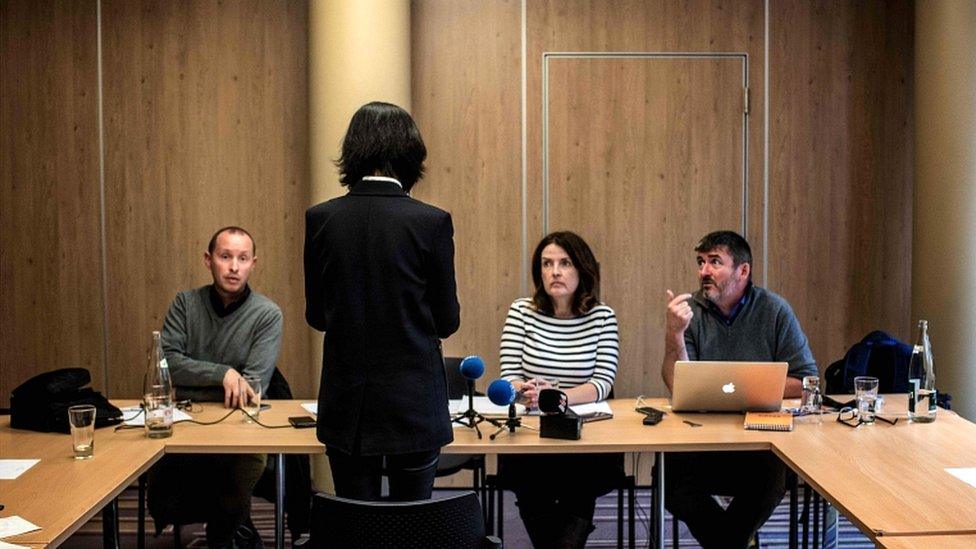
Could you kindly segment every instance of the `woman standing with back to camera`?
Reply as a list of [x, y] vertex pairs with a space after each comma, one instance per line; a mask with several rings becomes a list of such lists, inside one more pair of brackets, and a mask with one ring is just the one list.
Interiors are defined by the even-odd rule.
[[311, 207], [307, 212], [304, 260], [307, 323], [324, 333], [323, 368], [318, 400], [317, 438], [326, 445], [338, 497], [376, 501], [380, 496], [381, 473], [388, 475], [391, 499], [398, 501], [429, 499], [441, 447], [453, 440], [440, 340], [453, 334], [459, 327], [459, 305], [456, 294], [452, 219], [449, 213], [409, 197], [410, 188], [421, 178], [427, 149], [411, 116], [400, 107], [375, 101], [360, 108], [351, 119], [337, 163], [346, 195]]

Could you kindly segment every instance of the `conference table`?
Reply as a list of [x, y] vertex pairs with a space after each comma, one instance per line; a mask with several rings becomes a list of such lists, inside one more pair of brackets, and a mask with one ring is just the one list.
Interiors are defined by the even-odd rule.
[[[941, 409], [936, 423], [910, 424], [903, 416], [896, 425], [881, 423], [853, 428], [835, 422], [836, 414], [826, 413], [818, 424], [801, 417], [792, 432], [753, 431], [742, 428], [742, 414], [709, 414], [669, 413], [657, 426], [645, 426], [632, 398], [611, 400], [612, 420], [584, 424], [581, 441], [540, 438], [538, 431], [522, 428], [511, 434], [505, 431], [492, 440], [486, 435], [495, 429], [483, 424], [484, 438], [465, 427], [454, 428], [455, 441], [443, 450], [447, 453], [653, 452], [660, 466], [651, 488], [660, 491], [667, 468], [667, 452], [735, 450], [771, 450], [875, 542], [886, 547], [963, 546], [976, 536], [976, 488], [949, 474], [947, 468], [976, 468], [976, 425]], [[279, 473], [284, 454], [322, 453], [325, 448], [316, 440], [314, 429], [267, 429], [252, 423], [243, 423], [239, 412], [217, 425], [177, 424], [170, 439], [147, 439], [141, 429], [97, 429], [94, 458], [83, 462], [72, 459], [69, 435], [12, 430], [8, 418], [0, 418], [0, 458], [40, 458], [40, 462], [14, 480], [0, 480], [0, 517], [19, 515], [43, 528], [2, 541], [21, 545], [57, 546], [167, 453], [268, 453], [278, 455]], [[300, 401], [270, 401], [271, 408], [261, 412], [261, 423], [284, 427], [289, 416], [306, 415]], [[201, 404], [193, 419], [212, 422], [227, 413], [219, 404]], [[276, 510], [276, 546], [283, 544], [282, 498], [283, 479], [279, 474]], [[663, 497], [655, 497], [653, 538], [663, 540]], [[904, 394], [888, 396], [888, 412], [904, 416]], [[663, 410], [670, 410], [666, 399], [647, 399], [647, 404]], [[538, 417], [524, 417], [524, 424], [538, 426]]]

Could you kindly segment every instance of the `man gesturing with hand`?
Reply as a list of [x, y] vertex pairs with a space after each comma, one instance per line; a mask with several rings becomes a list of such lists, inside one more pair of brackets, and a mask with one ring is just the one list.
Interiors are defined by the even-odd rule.
[[[676, 295], [667, 290], [665, 349], [661, 373], [668, 390], [672, 389], [675, 362], [679, 360], [704, 361], [722, 361], [787, 362], [789, 366], [784, 398], [799, 397], [804, 375], [817, 375], [818, 371], [806, 338], [792, 309], [782, 297], [751, 283], [751, 249], [745, 239], [730, 230], [709, 233], [695, 246], [700, 289], [693, 294]], [[713, 452], [669, 454], [666, 459], [665, 505], [674, 516], [682, 520], [703, 547], [746, 547], [781, 499], [785, 489], [785, 466], [770, 451], [756, 452]], [[732, 503], [723, 509], [714, 499], [713, 495], [733, 496]]]

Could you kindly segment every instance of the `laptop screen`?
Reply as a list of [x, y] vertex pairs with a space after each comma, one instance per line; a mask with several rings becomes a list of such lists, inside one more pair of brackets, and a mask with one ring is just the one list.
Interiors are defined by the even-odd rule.
[[780, 410], [782, 403], [788, 367], [786, 362], [677, 361], [675, 365], [672, 396], [672, 409], [676, 411], [726, 412], [767, 411]]

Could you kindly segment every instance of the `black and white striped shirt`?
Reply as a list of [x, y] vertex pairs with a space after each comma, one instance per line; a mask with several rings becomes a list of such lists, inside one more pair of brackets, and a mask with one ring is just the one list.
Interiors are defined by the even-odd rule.
[[537, 311], [529, 298], [520, 298], [511, 304], [502, 333], [500, 348], [501, 377], [510, 381], [523, 381], [534, 378], [558, 379], [561, 388], [569, 388], [589, 382], [597, 388], [598, 400], [606, 399], [614, 383], [619, 357], [618, 325], [614, 311], [606, 305], [601, 303], [580, 317], [569, 319], [559, 319]]

